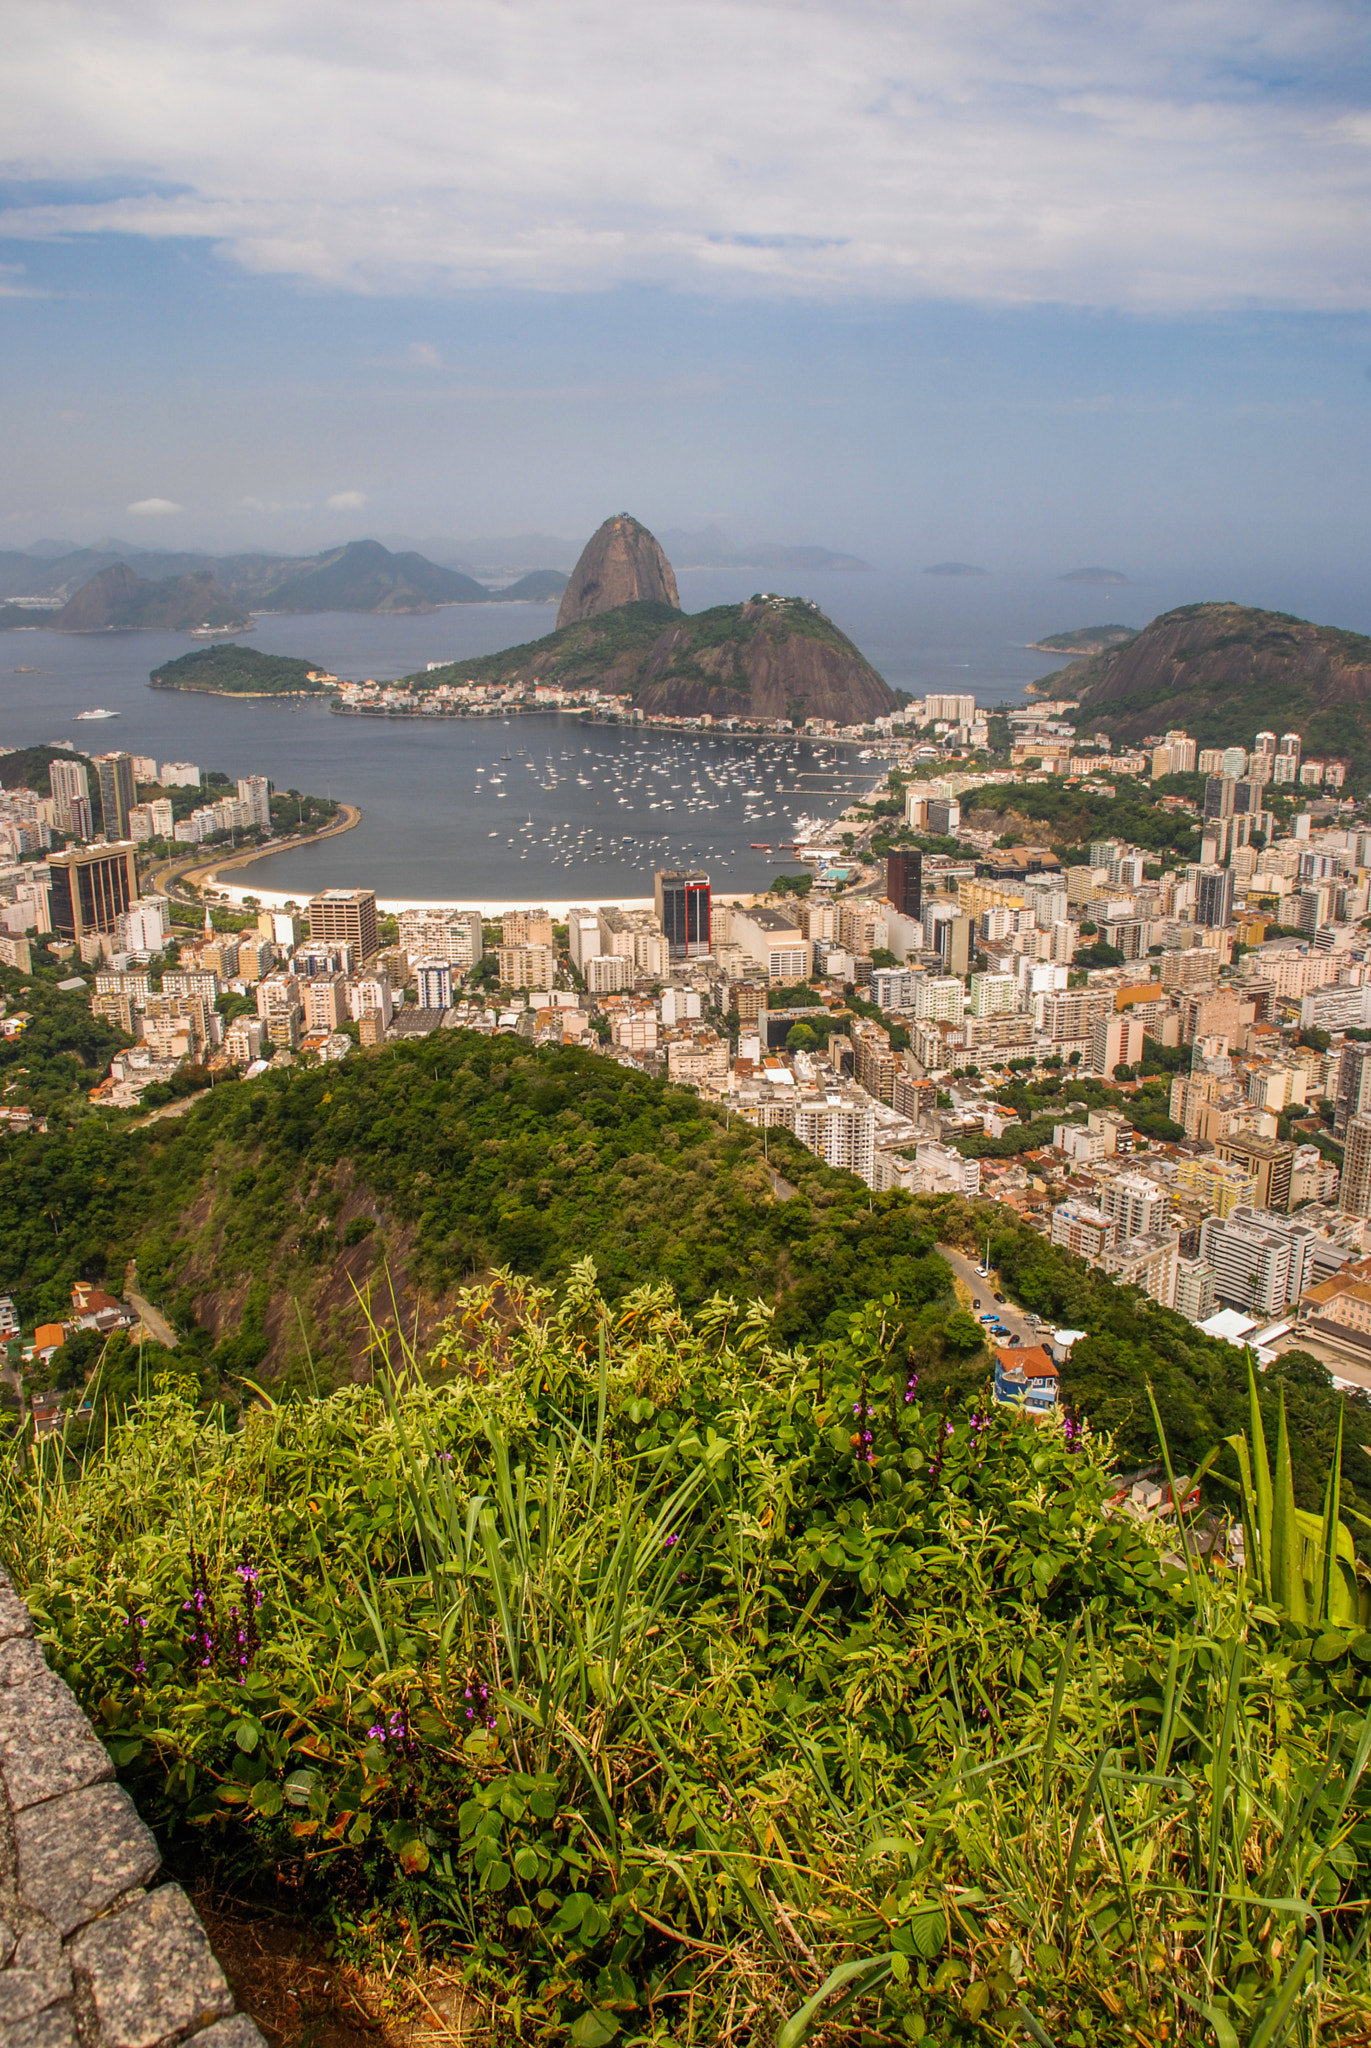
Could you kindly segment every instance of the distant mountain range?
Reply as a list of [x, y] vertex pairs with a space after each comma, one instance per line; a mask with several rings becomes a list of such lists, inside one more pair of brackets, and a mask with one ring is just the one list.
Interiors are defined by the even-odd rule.
[[[551, 601], [563, 595], [579, 544], [537, 534], [473, 541], [424, 543], [446, 562], [409, 546], [393, 551], [376, 540], [355, 541], [307, 558], [255, 553], [220, 556], [147, 550], [110, 537], [91, 547], [73, 548], [58, 540], [42, 540], [27, 550], [0, 550], [0, 628], [38, 625], [66, 631], [136, 629], [242, 631], [251, 624], [253, 612], [314, 613], [325, 611], [414, 614], [450, 604]], [[681, 566], [796, 571], [868, 568], [860, 559], [821, 548], [787, 548], [768, 544], [737, 550], [715, 528], [699, 534], [670, 534], [664, 541]], [[474, 565], [493, 581], [483, 582], [470, 572]], [[13, 600], [39, 600], [41, 611]], [[509, 581], [510, 569], [523, 565], [523, 572]]]
[[45, 599], [44, 609], [0, 601], [0, 628], [39, 625], [65, 631], [159, 628], [165, 630], [244, 630], [255, 612], [316, 613], [326, 611], [414, 614], [446, 604], [549, 600], [560, 596], [567, 579], [560, 571], [540, 569], [499, 590], [490, 589], [462, 571], [441, 566], [414, 551], [394, 553], [370, 539], [304, 558], [248, 554], [224, 557], [121, 550], [118, 542], [56, 555], [46, 552], [0, 552], [0, 599]]

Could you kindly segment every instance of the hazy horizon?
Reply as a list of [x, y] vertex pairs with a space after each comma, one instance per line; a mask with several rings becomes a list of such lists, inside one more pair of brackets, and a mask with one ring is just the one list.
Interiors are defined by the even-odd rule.
[[656, 530], [720, 525], [735, 539], [824, 546], [911, 571], [958, 558], [1009, 576], [1051, 576], [1098, 562], [1143, 583], [1188, 578], [1201, 589], [1357, 580], [1365, 560], [1371, 401], [1369, 19], [1345, 0], [1290, 11], [1268, 0], [1134, 11], [1100, 0], [1070, 12], [989, 0], [905, 10], [887, 0], [666, 0], [651, 12], [478, 0], [451, 17], [405, 0], [380, 15], [355, 3], [76, 7], [17, 0], [8, 65], [10, 158], [0, 182], [0, 304], [8, 368], [0, 546], [114, 535], [154, 549], [308, 551], [365, 536], [583, 535], [624, 507]]

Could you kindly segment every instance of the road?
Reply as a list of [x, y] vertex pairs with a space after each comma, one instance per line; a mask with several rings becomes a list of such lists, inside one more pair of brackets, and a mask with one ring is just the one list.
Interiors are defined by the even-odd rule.
[[167, 1349], [175, 1349], [177, 1342], [176, 1334], [162, 1314], [136, 1290], [137, 1272], [136, 1261], [130, 1259], [125, 1272], [125, 1297], [138, 1314], [144, 1328], [153, 1340]]
[[266, 845], [240, 854], [224, 853], [207, 861], [200, 853], [187, 858], [173, 857], [155, 864], [148, 877], [149, 888], [184, 903], [194, 902], [196, 897], [176, 888], [177, 883], [187, 884], [191, 889], [198, 888], [209, 878], [248, 866], [254, 861], [348, 831], [355, 827], [362, 815], [359, 807], [346, 803], [339, 803], [339, 818], [316, 832], [273, 841]]
[[994, 1291], [1005, 1291], [997, 1277], [983, 1278], [977, 1270], [975, 1260], [951, 1246], [939, 1242], [936, 1249], [951, 1267], [956, 1278], [968, 1287], [972, 1299], [980, 1298], [982, 1313], [998, 1309], [1002, 1321], [1010, 1328], [1013, 1343], [1035, 1344], [1041, 1341], [1039, 1333], [1034, 1330], [1025, 1313], [1009, 1302], [998, 1304], [994, 1301]]

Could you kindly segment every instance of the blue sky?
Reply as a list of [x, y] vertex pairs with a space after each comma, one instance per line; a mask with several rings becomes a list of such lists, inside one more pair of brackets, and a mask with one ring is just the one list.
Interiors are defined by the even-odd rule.
[[6, 341], [0, 543], [117, 531], [162, 546], [310, 547], [355, 534], [581, 533], [624, 505], [659, 526], [718, 520], [737, 536], [819, 541], [899, 564], [957, 557], [1032, 574], [1100, 561], [1143, 575], [1315, 563], [1352, 576], [1366, 559], [1371, 410], [1371, 116], [1365, 8], [1198, 0], [1185, 5], [878, 4], [878, 0], [664, 0], [634, 11], [599, 0], [392, 0], [384, 11], [343, 0], [80, 4], [16, 0], [5, 88], [12, 155], [0, 178], [0, 328]]

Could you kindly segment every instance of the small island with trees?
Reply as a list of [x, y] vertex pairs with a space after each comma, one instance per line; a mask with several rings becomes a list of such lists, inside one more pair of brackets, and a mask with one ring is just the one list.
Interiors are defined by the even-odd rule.
[[167, 662], [149, 676], [149, 687], [234, 696], [323, 695], [335, 687], [338, 681], [317, 663], [304, 658], [268, 654], [229, 641], [198, 649]]

